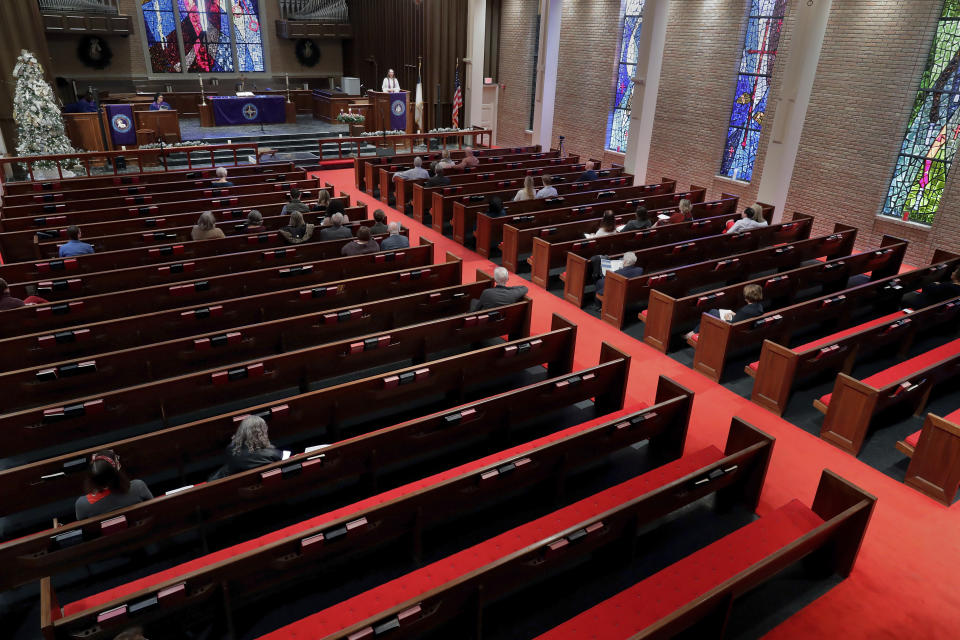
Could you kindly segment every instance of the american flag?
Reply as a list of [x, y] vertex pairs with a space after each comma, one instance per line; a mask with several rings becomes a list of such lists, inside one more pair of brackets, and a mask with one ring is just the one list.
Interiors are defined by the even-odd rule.
[[455, 71], [455, 88], [453, 100], [452, 115], [452, 124], [453, 128], [459, 128], [459, 117], [460, 109], [463, 105], [461, 87], [459, 77], [459, 71], [458, 67]]

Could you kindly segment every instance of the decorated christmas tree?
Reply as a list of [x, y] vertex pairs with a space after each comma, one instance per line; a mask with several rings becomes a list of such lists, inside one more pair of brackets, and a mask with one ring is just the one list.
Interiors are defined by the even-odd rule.
[[[51, 88], [44, 79], [42, 68], [34, 55], [26, 50], [21, 50], [12, 74], [16, 80], [13, 115], [17, 126], [17, 143], [16, 150], [18, 156], [31, 156], [69, 154], [76, 153], [65, 134], [61, 113]], [[39, 162], [33, 165], [35, 169], [56, 169], [55, 162]]]

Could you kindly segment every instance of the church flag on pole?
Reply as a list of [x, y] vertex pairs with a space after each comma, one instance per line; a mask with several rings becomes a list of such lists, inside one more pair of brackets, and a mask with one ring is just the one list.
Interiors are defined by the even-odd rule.
[[459, 128], [459, 120], [460, 110], [463, 104], [462, 98], [461, 87], [459, 77], [459, 65], [458, 63], [455, 72], [455, 89], [453, 98], [452, 115], [452, 124], [453, 128]]
[[418, 64], [418, 81], [416, 86], [415, 99], [415, 112], [414, 119], [417, 125], [418, 131], [422, 131], [423, 127], [423, 112], [424, 106], [422, 92], [422, 77], [421, 68]]

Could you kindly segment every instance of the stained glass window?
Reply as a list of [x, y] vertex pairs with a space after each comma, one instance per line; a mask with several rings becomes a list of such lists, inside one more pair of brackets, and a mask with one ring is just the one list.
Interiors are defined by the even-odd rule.
[[608, 118], [606, 137], [606, 148], [613, 151], [622, 152], [626, 150], [630, 121], [633, 86], [632, 79], [635, 73], [639, 50], [639, 41], [641, 29], [644, 0], [622, 0], [623, 17], [613, 105]]
[[224, 72], [233, 71], [233, 60], [231, 50], [229, 17], [223, 6], [226, 0], [178, 0], [185, 57], [184, 61], [188, 72]]
[[236, 47], [238, 70], [242, 72], [255, 71], [264, 71], [263, 49], [258, 7], [258, 0], [232, 0], [233, 20]]
[[960, 132], [960, 37], [960, 0], [946, 0], [908, 122], [906, 130], [881, 215], [931, 225], [943, 194], [945, 181], [957, 149]]
[[180, 54], [178, 47], [176, 28], [176, 21], [173, 10], [173, 0], [142, 0], [141, 4], [147, 39], [148, 51], [152, 71], [156, 73], [181, 72]]
[[787, 0], [751, 0], [731, 116], [721, 164], [720, 175], [750, 182], [757, 153], [762, 124], [767, 107], [769, 87], [778, 47]]

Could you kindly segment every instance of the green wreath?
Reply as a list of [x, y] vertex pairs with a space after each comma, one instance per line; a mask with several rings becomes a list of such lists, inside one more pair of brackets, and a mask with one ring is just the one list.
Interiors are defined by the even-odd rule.
[[96, 69], [104, 69], [109, 65], [113, 56], [112, 50], [104, 38], [94, 35], [89, 35], [80, 38], [77, 51], [78, 57], [84, 65]]
[[301, 38], [296, 41], [295, 48], [295, 53], [296, 57], [303, 66], [314, 67], [319, 60], [320, 56], [320, 50], [316, 43], [311, 39], [307, 38]]

